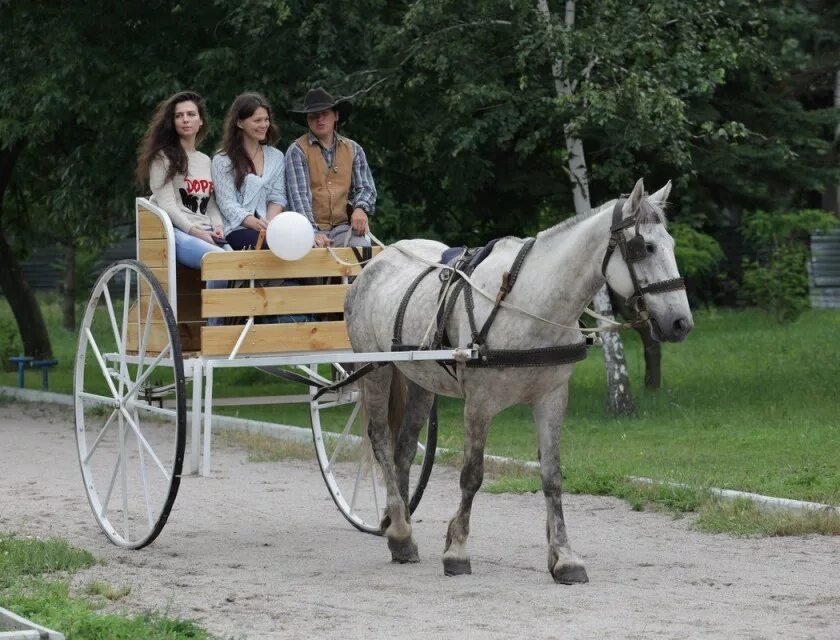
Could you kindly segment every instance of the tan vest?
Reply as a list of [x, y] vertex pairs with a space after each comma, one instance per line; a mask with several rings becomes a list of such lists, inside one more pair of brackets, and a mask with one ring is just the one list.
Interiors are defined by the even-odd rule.
[[341, 224], [349, 224], [347, 206], [351, 182], [354, 153], [353, 147], [348, 139], [337, 137], [336, 152], [332, 168], [328, 168], [319, 144], [309, 142], [308, 132], [296, 140], [298, 146], [304, 151], [308, 166], [313, 215], [318, 228], [323, 231], [327, 231]]

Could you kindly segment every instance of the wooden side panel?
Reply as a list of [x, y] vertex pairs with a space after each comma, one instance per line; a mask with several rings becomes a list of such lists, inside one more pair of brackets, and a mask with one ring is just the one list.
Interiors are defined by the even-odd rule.
[[162, 239], [166, 238], [165, 228], [163, 223], [158, 216], [143, 208], [138, 209], [138, 237], [140, 240], [151, 239]]
[[280, 314], [343, 312], [344, 300], [349, 285], [332, 285], [287, 286], [225, 289], [208, 289], [203, 292], [201, 311], [202, 317], [221, 317]]
[[[197, 322], [184, 322], [178, 323], [178, 327], [182, 351], [200, 351], [201, 332], [203, 324], [202, 320]], [[169, 342], [169, 338], [166, 323], [153, 321], [149, 327], [146, 351], [150, 354], [158, 354]], [[135, 321], [129, 324], [127, 335], [127, 351], [136, 353], [139, 347], [139, 341], [140, 333], [137, 327], [142, 327], [141, 331], [145, 332], [145, 324], [139, 326]]]
[[[355, 264], [358, 260], [350, 248], [337, 248], [332, 250], [341, 260], [352, 265], [339, 264], [327, 249], [314, 248], [305, 257], [295, 261], [283, 261], [269, 251], [239, 251], [207, 254], [202, 260], [202, 279], [207, 280], [246, 280], [254, 278], [265, 279], [347, 276], [358, 275], [362, 266]], [[373, 247], [373, 254], [378, 254], [381, 248]]]
[[[350, 347], [345, 323], [341, 320], [332, 322], [318, 322], [295, 324], [270, 324], [253, 326], [240, 347], [239, 354], [278, 353], [319, 350], [346, 349]], [[207, 355], [225, 355], [231, 352], [244, 326], [205, 327], [201, 328], [202, 354]]]
[[138, 260], [148, 267], [153, 268], [167, 267], [168, 247], [166, 239], [144, 239], [139, 242], [138, 253]]

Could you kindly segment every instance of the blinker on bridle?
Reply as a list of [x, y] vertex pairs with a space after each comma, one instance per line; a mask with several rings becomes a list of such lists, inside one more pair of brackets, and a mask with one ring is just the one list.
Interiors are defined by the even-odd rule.
[[[602, 274], [606, 279], [606, 272], [609, 261], [616, 247], [618, 247], [627, 266], [634, 290], [633, 294], [627, 299], [627, 304], [639, 314], [638, 322], [644, 323], [648, 321], [649, 317], [644, 300], [644, 295], [648, 293], [653, 294], [685, 289], [685, 283], [682, 277], [665, 280], [641, 286], [635, 270], [635, 263], [639, 262], [647, 257], [647, 248], [645, 239], [639, 231], [640, 222], [638, 213], [623, 219], [623, 206], [627, 199], [619, 199], [614, 206], [611, 229], [611, 235], [602, 264]], [[624, 234], [624, 230], [635, 225], [635, 235], [628, 240]]]

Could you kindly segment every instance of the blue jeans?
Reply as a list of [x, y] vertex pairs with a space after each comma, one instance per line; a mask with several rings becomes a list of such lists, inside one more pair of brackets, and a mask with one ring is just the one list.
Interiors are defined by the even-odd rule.
[[[174, 234], [177, 262], [192, 269], [200, 270], [202, 257], [207, 253], [214, 252], [222, 252], [226, 250], [231, 250], [227, 244], [225, 248], [208, 242], [184, 232], [174, 227]], [[207, 289], [222, 289], [227, 287], [227, 281], [207, 281]], [[209, 318], [207, 326], [221, 326], [221, 318]]]

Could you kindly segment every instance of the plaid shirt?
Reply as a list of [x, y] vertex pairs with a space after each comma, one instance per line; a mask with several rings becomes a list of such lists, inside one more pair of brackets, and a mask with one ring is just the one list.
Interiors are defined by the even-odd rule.
[[[377, 194], [370, 169], [363, 148], [355, 142], [336, 133], [333, 146], [328, 149], [321, 146], [315, 135], [310, 132], [308, 136], [309, 145], [318, 143], [328, 167], [332, 166], [336, 152], [336, 146], [339, 142], [351, 144], [354, 152], [350, 187], [348, 197], [352, 208], [361, 208], [370, 216], [374, 214]], [[306, 156], [303, 150], [298, 146], [297, 142], [292, 142], [285, 157], [287, 196], [290, 210], [296, 211], [304, 215], [315, 225], [312, 204], [309, 173]]]

